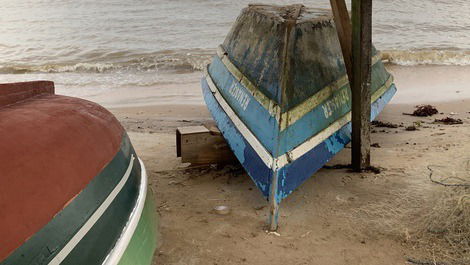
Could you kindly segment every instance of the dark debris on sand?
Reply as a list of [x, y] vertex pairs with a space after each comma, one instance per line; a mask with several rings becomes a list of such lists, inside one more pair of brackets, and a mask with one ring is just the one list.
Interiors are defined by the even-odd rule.
[[336, 164], [331, 166], [327, 165], [324, 165], [323, 168], [326, 169], [343, 169], [348, 168], [348, 169], [352, 167], [352, 165], [350, 164]]
[[439, 119], [435, 119], [435, 122], [438, 123], [442, 123], [448, 125], [463, 124], [463, 121], [460, 119], [455, 119], [450, 117], [446, 117], [446, 118]]
[[370, 145], [372, 146], [370, 147], [381, 148], [380, 144], [378, 143], [374, 143]]
[[409, 126], [408, 126], [404, 129], [407, 131], [416, 131], [417, 129], [417, 127], [413, 125]]
[[412, 114], [404, 113], [402, 114], [416, 116], [421, 117], [425, 117], [434, 115], [439, 113], [437, 109], [434, 106], [430, 105], [418, 105], [415, 110]]
[[398, 126], [399, 125], [388, 122], [384, 122], [376, 120], [374, 121], [373, 121], [370, 123], [376, 127], [393, 128], [398, 128]]
[[380, 174], [382, 172], [382, 168], [378, 167], [371, 166], [367, 167], [364, 171], [365, 172], [370, 172], [376, 174]]
[[[331, 166], [327, 165], [324, 165], [323, 168], [326, 169], [350, 169], [347, 171], [351, 172], [355, 172], [356, 171], [352, 170], [352, 165], [350, 164], [336, 164]], [[368, 172], [376, 174], [380, 174], [381, 173], [383, 168], [371, 166], [370, 166], [365, 169], [362, 170], [362, 172]]]

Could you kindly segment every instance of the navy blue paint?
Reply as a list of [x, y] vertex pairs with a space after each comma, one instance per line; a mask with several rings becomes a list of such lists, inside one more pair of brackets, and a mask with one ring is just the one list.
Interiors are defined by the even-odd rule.
[[[292, 191], [303, 183], [307, 179], [331, 159], [336, 153], [329, 151], [327, 143], [323, 142], [296, 160], [282, 168], [280, 172], [278, 195], [279, 201], [289, 195]], [[350, 125], [345, 125], [342, 129], [330, 136], [328, 140], [334, 139], [334, 141], [343, 147], [349, 142], [350, 136], [346, 135], [349, 131], [347, 127]]]
[[[344, 146], [350, 142], [351, 138], [351, 123], [349, 123], [333, 134], [326, 140], [299, 158], [280, 169], [278, 196], [279, 201], [289, 195], [293, 190], [299, 186], [333, 157], [337, 153], [344, 148]], [[385, 106], [391, 99], [397, 90], [393, 84], [384, 94], [371, 105], [371, 120], [375, 119]]]
[[[351, 141], [351, 124], [349, 123], [333, 134], [326, 140], [299, 158], [279, 170], [278, 189], [276, 199], [278, 203], [289, 194], [326, 163], [347, 144]], [[237, 157], [247, 172], [266, 198], [270, 191], [270, 183], [273, 172], [269, 167], [267, 167], [251, 146], [243, 137], [236, 127], [217, 102], [209, 88], [204, 77], [201, 82], [205, 101], [219, 128]], [[377, 100], [371, 105], [371, 119], [374, 119], [391, 99], [396, 91], [394, 84]]]
[[265, 164], [253, 148], [245, 139], [218, 103], [212, 93], [206, 81], [203, 77], [201, 84], [205, 101], [208, 108], [215, 120], [219, 129], [227, 140], [230, 147], [239, 161], [266, 198], [269, 193], [270, 184], [272, 173], [271, 169], [265, 165]]

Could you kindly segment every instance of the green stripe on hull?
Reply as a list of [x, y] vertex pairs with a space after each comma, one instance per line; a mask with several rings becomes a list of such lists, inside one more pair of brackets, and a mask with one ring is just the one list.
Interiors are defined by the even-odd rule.
[[117, 196], [98, 220], [83, 238], [79, 242], [63, 261], [61, 265], [92, 264], [102, 264], [109, 252], [113, 249], [115, 244], [119, 238], [131, 214], [136, 202], [139, 192], [141, 171], [138, 159], [135, 159], [132, 171], [127, 182]]
[[146, 199], [143, 211], [137, 227], [118, 265], [148, 265], [152, 263], [154, 253], [157, 246], [157, 232], [158, 222], [153, 194], [150, 188], [147, 193]]
[[[13, 253], [0, 263], [0, 265], [48, 264], [70, 240], [104, 201], [124, 175], [135, 152], [126, 133], [123, 137], [120, 150], [105, 168], [60, 212], [46, 225], [18, 248]], [[133, 170], [129, 179], [119, 194], [99, 221], [105, 217], [108, 211], [114, 211], [123, 212], [119, 215], [124, 215], [124, 210], [119, 209], [125, 207], [130, 209], [126, 209], [131, 212], [138, 194], [138, 186], [140, 182], [140, 163], [135, 158]], [[80, 263], [73, 262], [73, 264], [94, 264], [83, 259], [90, 255], [95, 258], [95, 252], [104, 253], [94, 248], [104, 248], [105, 246], [98, 245], [87, 253], [80, 254], [84, 263]], [[122, 225], [122, 220], [119, 227], [113, 218], [107, 218], [109, 223], [103, 226], [115, 229], [120, 233], [127, 218]], [[105, 241], [111, 243], [110, 249], [114, 246], [115, 241]], [[110, 235], [102, 234], [101, 237], [110, 237]], [[98, 259], [104, 260], [106, 254], [102, 257]], [[128, 211], [126, 218], [130, 216]]]

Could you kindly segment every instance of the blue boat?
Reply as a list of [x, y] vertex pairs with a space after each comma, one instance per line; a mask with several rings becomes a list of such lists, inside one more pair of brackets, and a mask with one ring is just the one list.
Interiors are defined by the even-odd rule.
[[[324, 165], [351, 141], [351, 92], [340, 45], [331, 11], [324, 9], [312, 9], [297, 5], [287, 6], [251, 5], [243, 10], [208, 67], [201, 82], [205, 101], [220, 130], [238, 159], [262, 193], [270, 202], [270, 216], [269, 221], [271, 229], [275, 229], [277, 225], [279, 203]], [[371, 87], [371, 119], [375, 118], [392, 98], [396, 91], [392, 76], [385, 69], [379, 53], [373, 48]]]

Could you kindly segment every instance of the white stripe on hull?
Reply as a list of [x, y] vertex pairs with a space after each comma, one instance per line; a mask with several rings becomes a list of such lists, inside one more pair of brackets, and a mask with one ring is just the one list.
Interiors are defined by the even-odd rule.
[[105, 200], [79, 230], [70, 240], [60, 251], [49, 263], [51, 265], [57, 265], [61, 263], [70, 253], [89, 231], [99, 219], [107, 209], [122, 189], [129, 178], [130, 174], [132, 171], [134, 159], [134, 155], [131, 155], [130, 163], [124, 175]]
[[273, 158], [270, 154], [264, 147], [238, 116], [229, 105], [222, 96], [208, 73], [207, 68], [205, 73], [206, 77], [206, 81], [208, 82], [209, 87], [213, 94], [216, 100], [234, 124], [235, 126], [252, 147], [253, 147], [258, 155], [270, 169], [273, 162]]
[[281, 168], [290, 163], [289, 161], [294, 161], [299, 158], [325, 140], [348, 123], [351, 119], [351, 112], [349, 112], [337, 120], [328, 127], [324, 129], [318, 133], [313, 137], [312, 137], [298, 146], [296, 148], [277, 158], [277, 168]]
[[103, 263], [103, 264], [108, 265], [114, 265], [118, 264], [122, 257], [129, 244], [141, 218], [144, 207], [147, 194], [148, 181], [145, 166], [139, 157], [139, 161], [141, 168], [141, 179], [139, 191], [139, 195], [135, 206], [131, 214], [127, 223], [122, 232], [120, 237], [117, 242], [115, 246], [110, 252]]
[[[321, 143], [334, 133], [340, 129], [349, 122], [351, 121], [351, 111], [346, 114], [321, 131], [290, 151], [274, 159], [254, 135], [233, 110], [221, 95], [217, 87], [214, 83], [206, 67], [205, 72], [206, 80], [216, 100], [243, 136], [253, 148], [268, 168], [272, 168], [275, 164], [276, 169], [281, 168], [304, 155], [306, 153]], [[392, 76], [390, 76], [389, 80], [371, 96], [371, 101], [373, 103], [384, 94], [392, 84], [393, 80]]]

